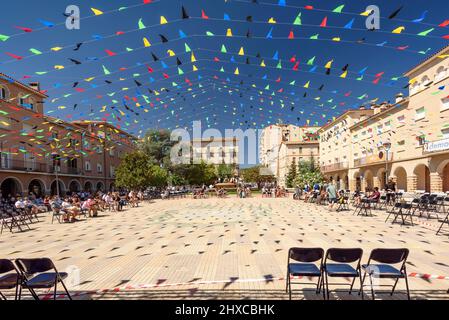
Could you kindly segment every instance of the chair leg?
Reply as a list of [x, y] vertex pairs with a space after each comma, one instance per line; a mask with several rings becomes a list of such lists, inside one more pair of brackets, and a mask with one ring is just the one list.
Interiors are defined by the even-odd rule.
[[407, 295], [408, 300], [411, 300], [410, 295], [409, 285], [408, 282], [408, 277], [406, 273], [405, 276], [405, 281], [406, 285]]
[[1, 299], [0, 300], [7, 300], [3, 293], [1, 291], [0, 293], [0, 297]]
[[66, 293], [69, 300], [72, 300], [72, 298], [65, 284], [62, 280], [61, 278], [60, 281]]
[[319, 294], [321, 290], [320, 291], [321, 287], [320, 289], [321, 285], [320, 287], [321, 279], [322, 276], [321, 275], [318, 277], [317, 290], [316, 288], [316, 293]]
[[354, 277], [350, 287], [349, 293], [351, 296], [352, 292], [353, 286], [355, 282], [356, 278], [357, 277]]
[[364, 297], [363, 284], [361, 272], [359, 272], [359, 276], [360, 284], [361, 285], [360, 289], [362, 300], [364, 300]]
[[375, 300], [375, 293], [372, 279], [372, 275], [370, 273], [369, 275], [370, 285], [371, 289], [372, 299]]
[[399, 278], [396, 279], [391, 292], [390, 295], [392, 296], [394, 293], [396, 286], [398, 282]]
[[289, 278], [288, 283], [289, 299], [290, 301], [292, 296], [291, 284], [291, 280], [289, 275], [288, 280]]
[[54, 292], [54, 299], [52, 300], [56, 300], [57, 290], [57, 286], [58, 280], [56, 277], [55, 281]]
[[361, 278], [361, 287], [359, 291], [359, 295], [362, 294], [363, 296], [364, 281], [365, 283], [366, 274], [366, 270], [363, 276], [363, 278]]
[[330, 300], [329, 287], [329, 285], [327, 273], [325, 275], [325, 279], [326, 291], [327, 299]]

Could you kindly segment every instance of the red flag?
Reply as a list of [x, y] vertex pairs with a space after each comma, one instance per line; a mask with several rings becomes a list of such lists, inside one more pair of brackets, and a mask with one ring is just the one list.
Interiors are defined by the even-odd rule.
[[294, 34], [292, 29], [289, 34], [288, 39], [294, 39]]
[[327, 25], [327, 15], [322, 21], [320, 25], [320, 27], [326, 27]]
[[113, 56], [117, 55], [117, 54], [107, 49], [105, 51], [109, 56]]
[[308, 5], [304, 7], [305, 9], [309, 10], [313, 10], [313, 6], [309, 5]]
[[299, 63], [300, 65], [299, 61], [297, 62], [296, 63], [293, 68], [293, 70], [298, 71], [299, 67]]
[[25, 32], [29, 33], [33, 31], [32, 29], [24, 27], [16, 26], [14, 27], [17, 29], [19, 29]]
[[4, 53], [11, 57], [17, 60], [21, 60], [24, 58], [22, 57], [8, 52]]
[[209, 18], [206, 14], [204, 10], [202, 10], [202, 18], [205, 19], [209, 19]]
[[439, 23], [439, 27], [445, 27], [449, 25], [449, 20], [446, 20], [440, 24]]

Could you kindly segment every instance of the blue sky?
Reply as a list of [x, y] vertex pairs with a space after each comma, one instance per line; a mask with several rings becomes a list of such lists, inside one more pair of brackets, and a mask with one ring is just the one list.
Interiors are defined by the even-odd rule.
[[[427, 57], [422, 52], [432, 53], [449, 43], [442, 36], [449, 34], [449, 27], [443, 28], [437, 26], [449, 18], [449, 3], [445, 1], [314, 1], [286, 0], [286, 6], [279, 5], [279, 0], [258, 0], [258, 5], [249, 0], [230, 1], [218, 0], [161, 0], [142, 6], [143, 0], [89, 1], [15, 1], [2, 4], [2, 19], [0, 23], [0, 34], [12, 36], [6, 42], [0, 42], [0, 71], [24, 82], [39, 81], [43, 90], [48, 90], [49, 98], [46, 103], [46, 111], [65, 120], [80, 119], [106, 119], [134, 134], [141, 135], [147, 128], [162, 128], [191, 127], [194, 120], [201, 120], [204, 128], [260, 128], [279, 121], [301, 125], [322, 124], [345, 110], [377, 98], [381, 101], [394, 99], [394, 95], [399, 92], [407, 93], [407, 80], [400, 75]], [[381, 9], [381, 29], [375, 32], [366, 30], [364, 17], [359, 14], [372, 3]], [[69, 4], [77, 4], [81, 10], [81, 30], [70, 30], [65, 29], [63, 12]], [[62, 24], [41, 31], [43, 25], [39, 20]], [[395, 19], [384, 19], [401, 6], [404, 6]], [[182, 4], [192, 19], [181, 20]], [[292, 70], [295, 63], [289, 61], [294, 55], [300, 62], [298, 71]], [[331, 74], [326, 76], [324, 66], [333, 59]], [[92, 17], [91, 7], [104, 11], [103, 15]], [[8, 56], [6, 52], [25, 57], [20, 62]], [[186, 52], [186, 43], [198, 60], [191, 64], [191, 52]], [[406, 28], [401, 34], [392, 34], [391, 31], [401, 26]], [[345, 4], [341, 14], [331, 12], [335, 7]], [[22, 33], [16, 26], [34, 29], [31, 33]], [[31, 56], [30, 48], [38, 49], [44, 54]], [[58, 52], [47, 53], [52, 47], [66, 47]], [[302, 25], [292, 25], [300, 12]], [[151, 47], [143, 48], [143, 36], [149, 40]], [[416, 36], [420, 32], [434, 28], [427, 36]], [[346, 64], [349, 72], [346, 78], [340, 77]], [[138, 31], [139, 18], [147, 28]], [[182, 75], [178, 74], [177, 57], [181, 63]], [[232, 30], [233, 37], [225, 37], [228, 27]], [[78, 42], [83, 44], [78, 51], [72, 50]], [[177, 56], [168, 57], [167, 52], [170, 48]], [[169, 21], [160, 26], [161, 15]], [[103, 65], [110, 71], [111, 75], [104, 75]], [[65, 66], [64, 70], [54, 70], [55, 65]], [[202, 9], [210, 19], [201, 19]], [[319, 27], [327, 16], [327, 27]], [[110, 50], [118, 55], [108, 56], [105, 50]], [[153, 105], [145, 105], [144, 94]], [[426, 10], [424, 19], [418, 22], [411, 21], [420, 18]], [[162, 44], [160, 34], [170, 41]], [[245, 52], [244, 56], [237, 55], [242, 46]], [[77, 65], [67, 59], [75, 59], [83, 64]], [[272, 16], [277, 24], [266, 23]], [[287, 39], [292, 30], [295, 40]], [[356, 80], [364, 69], [363, 80]], [[221, 53], [222, 44], [226, 47], [227, 53]], [[344, 28], [354, 19], [351, 29]], [[110, 36], [122, 30], [124, 35]], [[206, 31], [212, 32], [216, 36], [206, 36]], [[314, 10], [304, 9], [308, 5], [314, 6]], [[161, 60], [154, 62], [152, 53]], [[372, 82], [380, 74], [378, 84]], [[136, 106], [133, 98], [144, 106]], [[249, 15], [254, 22], [245, 22]], [[318, 33], [318, 40], [309, 39]], [[192, 64], [199, 69], [192, 72]], [[118, 7], [129, 7], [118, 12]], [[266, 38], [272, 27], [271, 38]], [[43, 71], [49, 72], [42, 75], [35, 74]], [[180, 29], [186, 38], [180, 37]], [[246, 38], [248, 30], [252, 37]], [[283, 69], [277, 68], [280, 61]], [[86, 78], [95, 78], [87, 83]], [[338, 37], [341, 41], [330, 41]], [[239, 67], [239, 75], [234, 74]]]

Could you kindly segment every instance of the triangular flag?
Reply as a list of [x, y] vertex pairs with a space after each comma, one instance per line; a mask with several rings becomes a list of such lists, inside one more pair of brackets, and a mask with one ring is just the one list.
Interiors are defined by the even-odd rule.
[[[242, 56], [246, 53], [244, 53], [244, 49], [242, 46], [239, 51], [238, 55]], [[224, 45], [222, 48], [223, 50]]]
[[110, 73], [110, 71], [103, 65], [102, 64], [103, 70], [105, 75], [109, 75]]
[[101, 15], [104, 13], [100, 10], [93, 8], [91, 8], [91, 9], [96, 16]]
[[337, 13], [342, 13], [342, 11], [345, 6], [344, 4], [342, 5], [341, 5], [334, 9], [332, 12]]
[[191, 50], [187, 43], [185, 43], [185, 52], [191, 52]]
[[143, 22], [141, 17], [138, 22], [138, 26], [139, 30], [143, 29], [147, 28], [146, 27]]
[[302, 25], [301, 17], [301, 13], [300, 11], [296, 18], [293, 24], [296, 25]]
[[233, 36], [232, 31], [229, 27], [227, 30], [226, 36], [228, 37], [232, 37]]
[[161, 25], [166, 24], [168, 23], [167, 19], [163, 16], [161, 16], [160, 19], [160, 23]]
[[149, 41], [145, 36], [143, 39], [144, 47], [150, 47], [151, 45]]

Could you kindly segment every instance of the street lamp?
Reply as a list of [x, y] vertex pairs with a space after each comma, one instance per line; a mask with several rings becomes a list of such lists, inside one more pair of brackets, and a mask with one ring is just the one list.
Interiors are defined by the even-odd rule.
[[56, 177], [56, 187], [58, 199], [60, 197], [59, 182], [58, 174], [58, 170], [60, 166], [60, 159], [58, 154], [54, 152], [52, 153], [53, 163], [53, 167]]
[[389, 152], [391, 148], [391, 142], [387, 141], [383, 143], [383, 147], [386, 153], [386, 159], [385, 182], [385, 186], [388, 182], [388, 164]]

